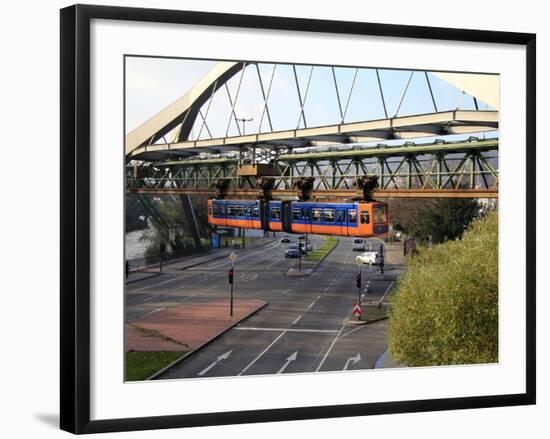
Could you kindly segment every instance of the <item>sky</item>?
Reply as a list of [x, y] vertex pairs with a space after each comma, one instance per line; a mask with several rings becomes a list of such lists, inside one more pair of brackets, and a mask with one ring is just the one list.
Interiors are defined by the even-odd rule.
[[[215, 65], [216, 61], [134, 57], [126, 57], [126, 133], [131, 131], [187, 92]], [[236, 99], [235, 110], [237, 118], [254, 119], [246, 124], [246, 134], [300, 128], [304, 127], [292, 66], [280, 64], [262, 64], [257, 65], [266, 93], [273, 76], [268, 105], [272, 126], [271, 130], [266, 113], [262, 118], [264, 104], [256, 65], [249, 65], [244, 72], [238, 98], [237, 91], [241, 74], [237, 73], [227, 83], [232, 99]], [[345, 122], [364, 121], [385, 118], [375, 69], [342, 67], [335, 67], [334, 72]], [[424, 72], [412, 71], [379, 69], [388, 117], [427, 113], [435, 111]], [[341, 123], [341, 118], [332, 68], [327, 66], [296, 66], [296, 73], [303, 100], [311, 73], [311, 78], [304, 107], [305, 118], [308, 127]], [[238, 135], [238, 130], [232, 116], [226, 90], [222, 87], [214, 94], [211, 104], [207, 101], [202, 108], [203, 115], [207, 113], [206, 126], [199, 117], [191, 134], [191, 139], [204, 139]], [[430, 73], [428, 74], [438, 111], [476, 108], [472, 97]], [[488, 106], [478, 100], [479, 109], [493, 109]], [[410, 78], [410, 83], [400, 108], [402, 95]]]

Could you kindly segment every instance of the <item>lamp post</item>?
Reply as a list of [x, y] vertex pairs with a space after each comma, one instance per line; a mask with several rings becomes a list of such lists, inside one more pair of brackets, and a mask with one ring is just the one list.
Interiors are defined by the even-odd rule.
[[236, 120], [242, 122], [243, 126], [242, 135], [245, 135], [245, 123], [248, 122], [255, 120], [252, 118], [236, 118]]

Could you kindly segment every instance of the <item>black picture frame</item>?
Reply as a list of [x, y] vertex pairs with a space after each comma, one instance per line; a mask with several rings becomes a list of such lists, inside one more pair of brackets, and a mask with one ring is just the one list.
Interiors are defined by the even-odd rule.
[[[61, 278], [60, 425], [62, 429], [76, 434], [183, 427], [338, 417], [536, 404], [536, 322], [535, 318], [536, 282], [536, 219], [536, 160], [536, 38], [535, 34], [321, 20], [136, 8], [76, 5], [61, 10], [60, 33], [61, 129]], [[90, 188], [90, 23], [91, 19], [119, 20], [300, 31], [313, 33], [317, 32], [470, 42], [499, 43], [526, 46], [526, 117], [527, 174], [526, 188], [526, 358], [526, 393], [489, 396], [308, 407], [217, 413], [188, 414], [122, 419], [90, 420]]]

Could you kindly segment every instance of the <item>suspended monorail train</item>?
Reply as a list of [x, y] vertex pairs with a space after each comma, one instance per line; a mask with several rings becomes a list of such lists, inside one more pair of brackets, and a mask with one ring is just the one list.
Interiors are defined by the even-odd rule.
[[254, 229], [269, 231], [280, 231], [288, 233], [304, 233], [364, 237], [383, 235], [388, 232], [388, 214], [387, 203], [381, 202], [359, 202], [337, 203], [315, 202], [279, 201], [247, 200], [222, 200], [210, 199], [208, 203], [208, 222], [213, 225]]

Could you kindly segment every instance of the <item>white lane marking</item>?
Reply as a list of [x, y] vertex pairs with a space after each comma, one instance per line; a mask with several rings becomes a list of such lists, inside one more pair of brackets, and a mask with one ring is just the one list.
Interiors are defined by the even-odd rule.
[[314, 305], [316, 302], [317, 301], [313, 301], [307, 308], [307, 309], [311, 309]]
[[319, 299], [323, 296], [318, 295], [320, 296], [317, 296], [317, 299]]
[[206, 291], [211, 291], [219, 286], [217, 285], [219, 284], [214, 284], [209, 287], [204, 290]]
[[200, 376], [201, 376], [208, 372], [211, 369], [218, 363], [223, 360], [228, 358], [232, 352], [232, 350], [230, 350], [221, 355], [217, 357], [216, 361], [215, 361], [197, 374]]
[[158, 297], [159, 297], [159, 295], [156, 295], [152, 296], [141, 301], [143, 304], [143, 302], [147, 302], [152, 300]]
[[323, 357], [316, 370], [317, 373], [321, 368], [329, 354], [333, 348], [338, 339], [338, 338], [344, 329], [345, 327], [345, 323], [343, 323], [342, 327], [338, 333], [334, 338], [331, 344]]
[[290, 328], [286, 329], [287, 328], [253, 327], [236, 327], [232, 329], [239, 330], [259, 331], [278, 332], [285, 331], [290, 332], [294, 332], [317, 333], [338, 333], [340, 330], [332, 330], [310, 329], [294, 329]]
[[361, 356], [360, 353], [357, 353], [357, 355], [353, 357], [348, 358], [344, 366], [343, 371], [348, 370], [348, 366], [350, 365], [354, 365], [361, 360]]
[[368, 325], [362, 325], [355, 328], [340, 336], [337, 341], [339, 341], [345, 337], [361, 329], [363, 329], [366, 327], [368, 327]]
[[293, 326], [295, 324], [301, 319], [302, 315], [299, 315], [292, 323]]
[[158, 308], [149, 312], [145, 314], [145, 316], [153, 314], [166, 309], [166, 307], [160, 307], [162, 308]]
[[252, 360], [252, 362], [247, 365], [238, 375], [239, 376], [240, 376], [244, 373], [262, 357], [277, 341], [285, 335], [287, 331], [285, 329], [281, 334], [274, 339], [259, 355]]
[[296, 351], [286, 359], [285, 364], [281, 367], [277, 373], [278, 374], [283, 373], [286, 368], [288, 367], [291, 362], [296, 361], [298, 351]]
[[184, 299], [180, 300], [180, 304], [182, 302], [184, 302], [196, 296], [198, 294], [193, 294], [193, 295], [185, 297]]
[[384, 294], [381, 299], [380, 298], [379, 304], [381, 304], [386, 296], [390, 290], [394, 283], [394, 281], [392, 281], [386, 290]]
[[133, 290], [130, 290], [129, 293], [134, 293], [142, 291], [153, 288], [157, 288], [160, 286], [172, 281], [176, 280], [178, 278], [173, 277], [157, 284], [149, 285]]

